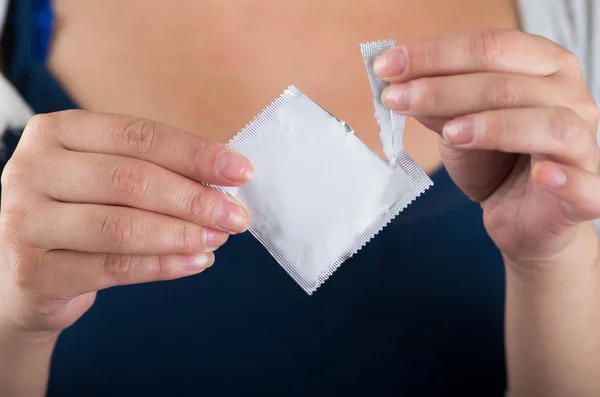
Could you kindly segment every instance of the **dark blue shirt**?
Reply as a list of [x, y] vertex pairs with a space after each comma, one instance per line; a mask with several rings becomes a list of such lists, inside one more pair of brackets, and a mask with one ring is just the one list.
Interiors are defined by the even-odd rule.
[[[503, 335], [504, 278], [501, 257], [483, 229], [481, 209], [459, 191], [443, 169], [433, 176], [435, 186], [406, 210], [360, 252], [345, 263], [311, 298], [303, 292], [250, 234], [235, 236], [217, 253], [217, 264], [202, 274], [180, 280], [115, 288], [99, 292], [95, 306], [61, 336], [53, 357], [49, 389], [50, 397], [81, 396], [353, 396], [502, 396], [505, 386]], [[40, 46], [39, 8], [34, 0], [12, 1], [8, 28], [11, 39], [8, 76], [38, 113], [76, 107], [44, 67]]]

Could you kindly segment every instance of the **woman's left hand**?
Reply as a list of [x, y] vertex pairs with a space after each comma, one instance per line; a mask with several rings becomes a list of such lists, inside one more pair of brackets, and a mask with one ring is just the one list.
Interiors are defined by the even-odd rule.
[[598, 238], [591, 220], [600, 217], [600, 179], [598, 175], [599, 153], [596, 137], [599, 117], [598, 107], [586, 86], [576, 56], [564, 48], [541, 37], [510, 31], [487, 30], [468, 32], [396, 47], [379, 58], [375, 65], [376, 73], [392, 83], [383, 94], [384, 104], [397, 112], [414, 117], [427, 127], [441, 134], [440, 148], [444, 164], [456, 184], [471, 198], [481, 203], [486, 230], [507, 259], [513, 263], [526, 266], [565, 260], [574, 254], [599, 255]]

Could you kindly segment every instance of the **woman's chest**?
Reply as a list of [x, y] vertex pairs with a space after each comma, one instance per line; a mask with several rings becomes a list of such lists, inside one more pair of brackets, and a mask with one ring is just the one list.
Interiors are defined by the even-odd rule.
[[[359, 50], [360, 42], [392, 38], [400, 43], [468, 28], [491, 27], [518, 28], [518, 20], [513, 0], [426, 0], [422, 1], [398, 0], [355, 1], [343, 0], [293, 2], [274, 0], [223, 2], [215, 0], [162, 2], [156, 0], [102, 1], [55, 0], [57, 26], [49, 62], [52, 71], [79, 104], [90, 110], [130, 114], [166, 122], [212, 139], [226, 141], [286, 87], [295, 84], [329, 111], [349, 123], [369, 146], [377, 150], [379, 145], [370, 92]], [[405, 138], [407, 149], [427, 169], [433, 169], [439, 162], [434, 134], [423, 134], [424, 128], [411, 121]]]
[[251, 396], [354, 396], [415, 396], [502, 396], [505, 389], [503, 338], [504, 267], [501, 256], [485, 232], [479, 205], [468, 201], [449, 180], [447, 175], [441, 174], [429, 193], [414, 203], [356, 255], [346, 261], [314, 295], [308, 297], [249, 233], [232, 237], [218, 253], [218, 263], [203, 274], [174, 281], [137, 285], [101, 291], [92, 310], [62, 335], [54, 355], [49, 396], [152, 396], [156, 395]]

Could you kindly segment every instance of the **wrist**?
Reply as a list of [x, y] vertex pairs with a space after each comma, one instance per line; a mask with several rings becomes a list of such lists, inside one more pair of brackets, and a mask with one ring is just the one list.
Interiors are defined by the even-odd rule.
[[543, 260], [536, 256], [536, 259], [503, 256], [506, 269], [507, 283], [515, 283], [537, 291], [557, 291], [569, 285], [579, 287], [592, 286], [600, 295], [600, 240], [594, 225], [590, 222], [579, 227], [574, 236], [562, 249], [545, 256]]
[[14, 324], [0, 312], [0, 396], [42, 396], [46, 394], [51, 360], [59, 333], [55, 332], [43, 332], [26, 330]]
[[20, 326], [12, 321], [0, 311], [0, 347], [4, 346], [5, 348], [12, 347], [19, 350], [26, 349], [30, 347], [34, 349], [42, 349], [45, 347], [53, 348], [56, 343], [60, 333], [59, 331], [38, 331], [26, 329]]
[[502, 252], [505, 266], [515, 274], [521, 274], [525, 277], [529, 277], [530, 274], [535, 274], [558, 273], [564, 271], [574, 272], [580, 267], [592, 267], [596, 268], [600, 260], [600, 238], [593, 222], [587, 222], [574, 228], [572, 234], [562, 242], [553, 242], [552, 245], [541, 251], [514, 253], [511, 255]]

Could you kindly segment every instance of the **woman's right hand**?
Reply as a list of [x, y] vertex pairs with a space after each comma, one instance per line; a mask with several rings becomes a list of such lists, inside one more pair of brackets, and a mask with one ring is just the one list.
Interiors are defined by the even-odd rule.
[[9, 324], [17, 330], [57, 334], [80, 318], [93, 304], [97, 290], [122, 285], [174, 279], [196, 274], [211, 266], [214, 260], [213, 252], [227, 240], [228, 235], [245, 231], [249, 223], [248, 215], [242, 206], [230, 197], [201, 183], [239, 187], [251, 177], [253, 169], [249, 161], [225, 146], [155, 122], [123, 116], [77, 111], [34, 116], [27, 125], [17, 149], [3, 171], [0, 223], [0, 324]]

